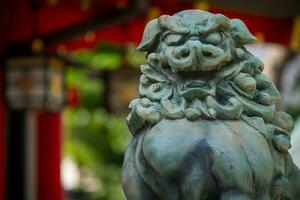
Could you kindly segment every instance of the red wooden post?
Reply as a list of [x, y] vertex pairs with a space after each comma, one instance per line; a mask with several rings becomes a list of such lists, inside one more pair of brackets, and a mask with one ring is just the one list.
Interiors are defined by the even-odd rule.
[[61, 132], [61, 117], [60, 113], [48, 112], [40, 112], [37, 117], [37, 142], [38, 140], [37, 157], [37, 180], [37, 200], [63, 200], [63, 194], [60, 177], [61, 146], [61, 141], [62, 137]]

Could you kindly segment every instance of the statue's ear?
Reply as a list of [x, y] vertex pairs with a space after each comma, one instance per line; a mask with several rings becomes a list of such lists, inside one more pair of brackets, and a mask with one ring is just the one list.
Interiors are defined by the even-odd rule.
[[229, 31], [233, 39], [238, 43], [242, 45], [251, 43], [255, 41], [256, 41], [256, 37], [251, 34], [246, 26], [241, 20], [237, 19], [231, 19], [230, 22], [230, 26]]
[[221, 28], [228, 29], [226, 28], [230, 27], [230, 20], [225, 16], [221, 14], [216, 14], [215, 16], [218, 26], [220, 26]]
[[154, 20], [149, 21], [144, 30], [144, 31], [141, 43], [139, 45], [137, 48], [138, 50], [143, 51], [147, 51], [147, 52], [151, 51], [156, 43], [158, 38], [159, 34], [161, 31], [158, 25], [158, 20], [156, 19], [152, 19]]

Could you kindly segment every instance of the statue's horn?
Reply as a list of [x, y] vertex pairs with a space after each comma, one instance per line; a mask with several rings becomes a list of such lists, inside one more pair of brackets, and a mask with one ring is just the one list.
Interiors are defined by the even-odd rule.
[[154, 20], [149, 21], [145, 28], [143, 35], [142, 40], [137, 49], [141, 51], [146, 51], [148, 52], [152, 50], [153, 49], [160, 32], [162, 32], [161, 31], [158, 25], [158, 20], [156, 19], [152, 19]]
[[256, 41], [256, 37], [251, 34], [246, 26], [241, 20], [237, 19], [231, 19], [230, 22], [231, 25], [230, 26], [229, 31], [233, 39], [238, 43], [242, 45], [252, 43]]
[[226, 30], [230, 25], [230, 20], [228, 18], [221, 14], [216, 14], [216, 15], [212, 17], [208, 20], [206, 25], [202, 27], [199, 30], [200, 33], [204, 34], [208, 32], [213, 31], [219, 28], [223, 30]]
[[182, 26], [181, 18], [177, 16], [161, 15], [158, 20], [159, 24], [159, 27], [163, 30], [165, 29], [178, 33], [186, 34], [189, 33], [189, 29], [186, 28]]

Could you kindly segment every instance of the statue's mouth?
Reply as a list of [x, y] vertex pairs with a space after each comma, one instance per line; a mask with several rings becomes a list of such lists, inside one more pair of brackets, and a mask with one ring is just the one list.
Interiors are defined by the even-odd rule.
[[197, 98], [202, 99], [209, 95], [215, 96], [214, 88], [211, 87], [208, 82], [201, 80], [193, 80], [185, 83], [181, 91], [180, 90], [180, 95], [186, 99], [192, 99]]

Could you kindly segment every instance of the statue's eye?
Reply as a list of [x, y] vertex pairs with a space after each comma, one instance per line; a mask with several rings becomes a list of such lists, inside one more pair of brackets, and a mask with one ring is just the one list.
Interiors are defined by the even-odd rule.
[[165, 41], [167, 45], [174, 46], [181, 44], [184, 40], [184, 36], [179, 34], [174, 33], [170, 33], [168, 34], [164, 37], [164, 41]]
[[211, 33], [207, 36], [205, 40], [207, 43], [216, 45], [220, 44], [223, 40], [223, 33], [219, 32], [215, 32]]

